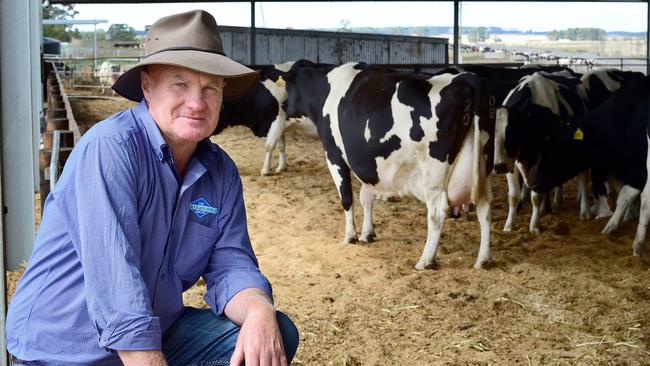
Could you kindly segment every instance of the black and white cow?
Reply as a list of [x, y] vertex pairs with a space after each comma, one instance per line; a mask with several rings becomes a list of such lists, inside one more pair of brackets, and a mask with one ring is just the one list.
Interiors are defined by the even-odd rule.
[[640, 219], [634, 243], [634, 255], [642, 256], [647, 224], [650, 217], [650, 190], [647, 183], [647, 172], [650, 165], [648, 150], [648, 139], [650, 135], [650, 122], [648, 110], [650, 103], [650, 78], [645, 77], [625, 84], [604, 103], [591, 111], [576, 123], [571, 123], [553, 135], [548, 141], [546, 149], [542, 152], [535, 187], [540, 190], [568, 179], [577, 172], [587, 169], [598, 169], [606, 172], [609, 179], [613, 184], [622, 186], [619, 192], [614, 213], [602, 231], [605, 234], [610, 234], [617, 228], [623, 216], [639, 193], [643, 190]]
[[286, 98], [286, 91], [282, 75], [291, 68], [292, 63], [285, 63], [261, 68], [257, 70], [260, 74], [260, 81], [244, 96], [232, 99], [225, 99], [223, 105], [218, 124], [213, 134], [218, 134], [229, 126], [244, 125], [251, 129], [255, 136], [266, 138], [265, 148], [266, 152], [261, 174], [269, 175], [274, 148], [279, 145], [279, 157], [276, 172], [286, 171], [287, 165], [285, 146], [285, 133], [294, 130], [305, 136], [313, 138], [318, 137], [315, 125], [308, 119], [295, 119], [291, 121], [287, 121], [285, 112], [282, 106]]
[[[561, 66], [530, 64], [517, 68], [513, 68], [478, 65], [457, 65], [446, 68], [436, 74], [448, 73], [457, 74], [461, 72], [473, 72], [485, 81], [484, 95], [486, 95], [488, 99], [490, 119], [495, 119], [496, 111], [501, 105], [510, 92], [515, 88], [523, 77], [528, 76], [540, 71], [553, 72], [565, 72], [572, 76], [580, 76], [568, 67]], [[529, 197], [530, 193], [528, 188], [525, 184], [522, 186], [520, 180], [519, 171], [514, 169], [514, 174], [511, 178], [516, 180], [516, 187], [515, 192], [520, 192], [518, 200], [517, 211], [521, 202]], [[556, 206], [560, 206], [562, 199], [562, 188], [560, 185], [555, 192], [554, 202]], [[541, 211], [545, 208], [549, 210], [551, 206], [549, 196], [545, 194], [543, 205]]]
[[428, 211], [428, 235], [422, 255], [415, 267], [421, 269], [433, 267], [443, 224], [450, 208], [475, 204], [481, 229], [480, 249], [474, 268], [481, 268], [489, 259], [489, 240], [492, 196], [487, 168], [490, 133], [480, 128], [478, 114], [482, 104], [481, 81], [473, 74], [426, 76], [383, 69], [362, 64], [350, 63], [335, 67], [324, 67], [303, 61], [296, 63], [286, 77], [288, 98], [286, 111], [289, 117], [307, 116], [315, 123], [325, 151], [329, 169], [338, 191], [345, 214], [345, 243], [355, 242], [357, 238], [353, 212], [352, 173], [361, 181], [360, 199], [363, 210], [363, 222], [360, 241], [372, 242], [375, 235], [372, 220], [372, 207], [375, 195], [385, 196], [410, 194], [426, 203]]
[[[523, 78], [517, 86], [508, 95], [504, 101], [502, 107], [497, 110], [495, 146], [495, 171], [500, 172], [507, 172], [509, 207], [509, 211], [504, 230], [511, 232], [519, 198], [519, 181], [513, 173], [515, 167], [522, 175], [526, 184], [533, 189], [531, 196], [533, 208], [529, 229], [533, 233], [539, 233], [539, 214], [541, 202], [540, 193], [547, 193], [533, 187], [540, 161], [540, 154], [549, 136], [567, 124], [583, 115], [586, 111], [586, 93], [579, 79], [564, 73], [553, 73], [538, 72]], [[584, 219], [591, 218], [586, 195], [586, 184], [587, 176], [584, 172], [578, 175], [578, 183], [580, 194], [580, 217]]]
[[581, 80], [586, 90], [588, 100], [587, 107], [590, 110], [599, 106], [604, 102], [617, 90], [623, 85], [630, 81], [639, 79], [644, 77], [644, 73], [632, 71], [624, 71], [612, 68], [602, 68], [588, 71], [582, 75]]
[[[623, 85], [631, 81], [645, 77], [643, 73], [631, 71], [623, 71], [618, 69], [608, 68], [592, 70], [587, 72], [581, 77], [581, 81], [586, 90], [588, 100], [587, 105], [589, 111], [601, 105], [617, 90]], [[597, 218], [611, 217], [613, 213], [608, 204], [607, 199], [608, 191], [605, 184], [599, 184], [606, 181], [607, 177], [607, 172], [592, 168], [591, 173], [593, 183], [592, 187], [594, 195], [594, 204], [591, 210], [592, 214]]]

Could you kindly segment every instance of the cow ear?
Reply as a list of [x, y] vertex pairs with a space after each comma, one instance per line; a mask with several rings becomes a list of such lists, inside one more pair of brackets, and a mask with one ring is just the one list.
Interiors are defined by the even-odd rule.
[[276, 80], [276, 85], [281, 88], [284, 88], [286, 85], [286, 83], [282, 76], [279, 76], [277, 82]]

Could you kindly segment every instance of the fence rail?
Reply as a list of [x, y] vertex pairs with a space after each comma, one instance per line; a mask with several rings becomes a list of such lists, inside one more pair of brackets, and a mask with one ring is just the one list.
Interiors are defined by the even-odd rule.
[[[65, 87], [71, 90], [86, 90], [94, 94], [103, 95], [112, 94], [111, 86], [116, 77], [140, 61], [143, 57], [127, 57], [83, 58], [63, 58], [57, 57], [57, 61], [63, 66], [59, 69], [59, 74]], [[647, 61], [643, 58], [599, 58], [591, 60], [587, 63], [565, 64], [576, 72], [584, 72], [594, 68], [611, 67], [629, 71], [638, 71], [646, 73], [647, 67]], [[435, 72], [450, 65], [440, 63], [434, 64], [409, 64], [382, 64], [382, 66], [419, 71]], [[507, 67], [516, 67], [522, 63], [480, 63], [484, 65]], [[547, 61], [539, 64], [548, 65], [559, 65], [559, 61]], [[262, 65], [249, 65], [253, 67]]]

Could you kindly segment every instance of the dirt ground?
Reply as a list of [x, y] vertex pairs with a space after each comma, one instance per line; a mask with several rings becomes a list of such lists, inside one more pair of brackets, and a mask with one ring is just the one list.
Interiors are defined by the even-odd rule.
[[[233, 157], [242, 175], [251, 238], [262, 269], [274, 286], [275, 304], [295, 321], [301, 333], [301, 342], [294, 365], [650, 365], [650, 262], [631, 256], [636, 222], [625, 222], [615, 236], [600, 235], [606, 220], [580, 221], [574, 204], [575, 190], [569, 185], [563, 207], [541, 219], [542, 233], [534, 236], [527, 231], [530, 205], [525, 206], [512, 233], [502, 233], [507, 210], [505, 177], [493, 176], [494, 192], [491, 265], [485, 270], [471, 269], [478, 251], [479, 226], [474, 213], [445, 221], [436, 270], [414, 270], [426, 237], [426, 205], [408, 196], [396, 202], [376, 201], [374, 212], [378, 241], [371, 244], [341, 244], [344, 227], [343, 214], [318, 141], [291, 134], [287, 140], [289, 171], [264, 177], [259, 175], [264, 152], [263, 142], [244, 128], [232, 128], [213, 139]], [[111, 100], [73, 101], [79, 123], [104, 118], [126, 103]], [[196, 286], [185, 294], [187, 304], [206, 307], [201, 297], [205, 287]], [[360, 206], [356, 203], [357, 226], [361, 223]], [[9, 274], [13, 282], [19, 274]]]

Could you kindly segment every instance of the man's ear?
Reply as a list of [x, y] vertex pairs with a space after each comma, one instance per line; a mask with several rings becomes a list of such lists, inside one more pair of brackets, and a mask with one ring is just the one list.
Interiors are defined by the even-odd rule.
[[149, 89], [151, 85], [151, 78], [150, 73], [149, 75], [145, 67], [140, 72], [140, 82], [142, 91], [144, 96], [146, 100], [149, 100]]

